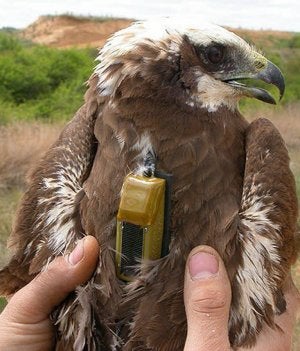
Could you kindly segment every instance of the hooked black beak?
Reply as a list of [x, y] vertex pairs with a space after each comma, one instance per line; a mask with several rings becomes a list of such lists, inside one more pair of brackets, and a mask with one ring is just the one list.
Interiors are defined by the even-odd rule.
[[260, 88], [255, 87], [251, 87], [245, 84], [238, 82], [242, 79], [249, 79], [249, 78], [261, 80], [269, 84], [276, 86], [279, 90], [280, 96], [279, 100], [281, 100], [285, 90], [285, 83], [284, 78], [279, 68], [271, 62], [267, 60], [265, 67], [257, 73], [253, 74], [246, 75], [242, 77], [230, 79], [225, 82], [241, 92], [242, 95], [255, 98], [264, 102], [272, 104], [276, 104], [276, 100], [274, 98], [267, 90]]

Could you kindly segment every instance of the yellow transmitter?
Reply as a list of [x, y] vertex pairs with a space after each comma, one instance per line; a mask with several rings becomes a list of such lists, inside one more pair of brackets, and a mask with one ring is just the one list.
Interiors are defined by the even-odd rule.
[[143, 260], [154, 260], [161, 257], [164, 228], [165, 190], [167, 180], [151, 176], [151, 177], [129, 174], [125, 179], [123, 184], [119, 209], [117, 216], [116, 260], [117, 276], [124, 281], [131, 281], [137, 272], [135, 266]]

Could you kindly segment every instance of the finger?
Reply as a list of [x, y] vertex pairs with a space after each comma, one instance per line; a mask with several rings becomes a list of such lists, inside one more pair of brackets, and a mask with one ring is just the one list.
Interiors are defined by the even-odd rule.
[[92, 236], [88, 236], [79, 241], [76, 247], [70, 255], [66, 257], [58, 257], [49, 265], [48, 269], [41, 273], [32, 281], [26, 286], [15, 294], [11, 299], [3, 313], [20, 323], [36, 323], [48, 317], [52, 310], [72, 291], [79, 285], [87, 281], [91, 276], [95, 268], [99, 254], [99, 246], [96, 239]]
[[225, 351], [230, 350], [230, 346], [228, 336], [228, 325], [229, 311], [231, 299], [231, 291], [230, 284], [225, 267], [220, 257], [216, 251], [210, 247], [206, 246], [199, 246], [192, 251], [188, 258], [185, 275], [184, 298], [187, 318], [188, 330], [185, 351], [205, 351], [203, 350]]

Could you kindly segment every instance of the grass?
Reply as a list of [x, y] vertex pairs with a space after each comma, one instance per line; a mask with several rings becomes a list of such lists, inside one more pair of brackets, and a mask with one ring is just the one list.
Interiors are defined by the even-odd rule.
[[[6, 247], [6, 243], [10, 232], [13, 221], [14, 215], [19, 201], [23, 192], [22, 188], [15, 187], [11, 189], [2, 190], [0, 188], [0, 220], [1, 218], [0, 225], [0, 267], [4, 266], [7, 261], [9, 257], [9, 253]], [[0, 297], [0, 313], [6, 304], [6, 300]]]
[[4, 298], [0, 298], [0, 310], [1, 312], [4, 308], [6, 304], [6, 300]]
[[41, 120], [53, 120], [60, 121], [68, 119], [77, 109], [82, 103], [85, 90], [84, 83], [87, 79], [95, 66], [94, 59], [96, 55], [93, 49], [63, 49], [59, 50], [22, 41], [13, 34], [0, 32], [0, 124], [11, 123], [11, 121], [28, 120], [38, 119]]
[[[290, 165], [295, 177], [298, 199], [300, 199], [300, 104], [299, 102], [275, 109], [273, 107], [263, 107], [263, 109], [254, 108], [254, 112], [246, 105], [243, 106], [243, 111], [247, 118], [247, 119], [251, 121], [259, 117], [264, 117], [270, 119], [279, 130], [285, 141], [288, 149], [291, 161]], [[294, 329], [293, 346], [294, 351], [300, 351], [300, 318]], [[300, 257], [292, 270], [292, 275], [296, 286], [300, 291]], [[299, 215], [298, 222], [300, 226], [300, 217]]]
[[[14, 215], [16, 211], [18, 203], [21, 197], [23, 192], [23, 188], [19, 187], [14, 187], [10, 189], [0, 189], [0, 220], [1, 218], [0, 225], [0, 267], [4, 266], [8, 261], [9, 256], [9, 252], [6, 247], [7, 240], [10, 232], [13, 221]], [[0, 313], [6, 304], [6, 300], [0, 297]]]
[[10, 189], [16, 186], [23, 186], [25, 183], [25, 176], [30, 168], [33, 166], [42, 155], [45, 150], [53, 143], [62, 127], [61, 123], [53, 124], [47, 124], [39, 122], [25, 123], [27, 122], [19, 122], [0, 127], [0, 189]]
[[[16, 33], [7, 31], [0, 31], [0, 124], [21, 120], [31, 120], [58, 121], [67, 120], [77, 109], [82, 103], [82, 97], [85, 90], [84, 82], [86, 81], [96, 64], [94, 60], [97, 54], [95, 49], [57, 49], [34, 44], [19, 38]], [[264, 49], [266, 57], [279, 66], [282, 70], [286, 80], [287, 88], [282, 103], [287, 106], [299, 100], [300, 92], [300, 72], [299, 68], [300, 52], [300, 37], [297, 33], [286, 38], [278, 36], [260, 35], [261, 41], [255, 36], [256, 32], [250, 32], [244, 35], [249, 41], [256, 41], [258, 49]], [[241, 102], [245, 109], [261, 108], [261, 103], [250, 99], [246, 99]], [[75, 17], [68, 15], [64, 15], [76, 21], [92, 20], [97, 21], [105, 21], [110, 18]], [[268, 41], [269, 45], [264, 45], [264, 40]], [[278, 93], [274, 87], [274, 94]]]
[[[12, 227], [16, 209], [24, 190], [26, 182], [26, 176], [30, 170], [42, 156], [45, 150], [47, 150], [57, 137], [62, 127], [61, 123], [51, 124], [46, 124], [39, 122], [32, 122], [30, 123], [20, 122], [4, 126], [0, 126], [0, 267], [4, 266], [9, 257], [9, 253], [6, 247], [7, 240]], [[5, 299], [0, 297], [0, 313], [6, 304]]]
[[[36, 163], [43, 153], [56, 138], [61, 128], [62, 121], [68, 119], [81, 104], [83, 93], [85, 89], [82, 83], [87, 79], [94, 66], [95, 51], [74, 49], [60, 50], [35, 45], [30, 42], [21, 40], [16, 37], [14, 29], [0, 30], [0, 79], [2, 83], [0, 89], [0, 268], [8, 260], [8, 253], [6, 249], [6, 241], [11, 229], [15, 212], [26, 183], [26, 175]], [[287, 88], [282, 107], [275, 110], [273, 106], [268, 108], [258, 102], [248, 100], [243, 101], [242, 108], [245, 115], [251, 120], [260, 117], [266, 117], [272, 120], [282, 134], [287, 144], [291, 159], [291, 166], [296, 180], [298, 196], [300, 199], [300, 72], [299, 68], [300, 52], [300, 33], [283, 37], [268, 35], [260, 40], [252, 39], [253, 33], [248, 32], [244, 34], [249, 41], [255, 42], [258, 48], [263, 48], [267, 57], [281, 67], [286, 78]], [[296, 285], [300, 290], [300, 260], [293, 269], [293, 275]], [[295, 351], [300, 349], [300, 321], [295, 329], [294, 346]], [[102, 22], [111, 18], [89, 18], [90, 19]], [[0, 298], [0, 312], [5, 304], [5, 300]], [[77, 21], [86, 20], [86, 17], [77, 17]], [[56, 121], [50, 125], [49, 121]]]
[[29, 123], [20, 122], [6, 126], [0, 126], [0, 219], [0, 266], [3, 265], [7, 257], [7, 251], [5, 247], [6, 240], [11, 229], [12, 221], [15, 210], [26, 183], [26, 176], [30, 170], [42, 156], [45, 150], [47, 150], [57, 137], [62, 127], [61, 124], [44, 124], [39, 122]]
[[57, 137], [62, 127], [62, 124], [44, 124], [40, 122], [27, 123], [23, 122], [12, 124], [5, 126], [0, 126], [0, 220], [0, 266], [4, 265], [8, 255], [6, 248], [6, 240], [11, 230], [14, 214], [26, 183], [26, 177], [29, 171], [37, 162]]
[[[62, 127], [61, 123], [48, 124], [39, 122], [20, 122], [16, 123], [0, 126], [0, 219], [0, 249], [0, 257], [4, 257], [4, 243], [10, 231], [13, 215], [18, 201], [26, 183], [26, 173], [33, 167], [44, 152], [53, 142], [57, 137]], [[300, 199], [300, 105], [294, 104], [283, 108], [279, 108], [274, 111], [273, 107], [251, 113], [246, 110], [245, 114], [250, 121], [258, 117], [265, 117], [270, 119], [277, 126], [284, 138], [290, 153], [291, 161], [291, 167], [295, 175], [298, 191], [298, 195]], [[300, 278], [299, 276], [298, 286], [300, 289]]]
[[279, 107], [274, 109], [274, 107], [264, 107], [263, 109], [251, 111], [247, 108], [243, 111], [248, 120], [251, 121], [259, 117], [262, 117], [270, 119], [278, 129], [286, 143], [289, 153], [291, 161], [290, 165], [293, 172], [295, 176], [298, 187], [298, 194], [300, 199], [300, 192], [299, 194], [300, 186], [300, 103], [295, 103], [283, 107]]
[[2, 266], [6, 263], [9, 256], [9, 252], [6, 248], [6, 244], [12, 225], [15, 212], [16, 212], [17, 204], [19, 201], [23, 192], [23, 189], [19, 187], [13, 187], [15, 188], [4, 190], [0, 190], [0, 216], [1, 220], [0, 223], [0, 266]]
[[85, 22], [88, 21], [99, 22], [101, 23], [110, 21], [115, 20], [113, 21], [122, 20], [128, 20], [128, 18], [120, 17], [115, 17], [107, 15], [108, 16], [102, 16], [82, 15], [76, 15], [71, 12], [67, 12], [59, 15], [50, 15], [42, 16], [48, 19], [54, 19], [58, 18], [67, 19], [74, 21], [81, 21]]

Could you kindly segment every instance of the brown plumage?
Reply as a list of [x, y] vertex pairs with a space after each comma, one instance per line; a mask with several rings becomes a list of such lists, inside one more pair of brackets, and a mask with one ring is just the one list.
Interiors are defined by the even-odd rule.
[[[104, 46], [99, 56], [100, 62], [90, 80], [85, 103], [32, 174], [30, 184], [21, 204], [10, 242], [15, 252], [9, 265], [0, 272], [0, 292], [5, 295], [11, 294], [26, 284], [56, 256], [68, 253], [78, 239], [87, 234], [96, 236], [100, 244], [99, 263], [93, 278], [85, 285], [80, 287], [52, 314], [57, 326], [57, 350], [158, 350], [162, 351], [183, 349], [186, 333], [186, 320], [183, 302], [183, 278], [186, 259], [191, 249], [200, 244], [212, 245], [220, 254], [226, 265], [232, 286], [233, 296], [229, 324], [232, 347], [254, 345], [257, 335], [265, 324], [274, 327], [274, 315], [286, 310], [282, 289], [296, 255], [295, 240], [297, 205], [294, 180], [289, 167], [289, 159], [285, 145], [278, 131], [268, 120], [259, 119], [249, 124], [237, 110], [237, 101], [243, 96], [251, 96], [267, 102], [275, 101], [266, 91], [241, 85], [236, 80], [247, 77], [260, 79], [278, 86], [282, 95], [284, 88], [283, 78], [278, 68], [233, 34], [215, 26], [208, 26], [195, 30], [189, 27], [179, 28], [166, 21], [154, 24], [150, 22], [138, 23], [118, 33]], [[141, 172], [144, 158], [148, 152], [156, 153], [157, 169], [173, 174], [171, 225], [172, 239], [168, 255], [156, 261], [142, 262], [136, 279], [127, 285], [117, 279], [115, 271], [115, 229], [121, 189], [124, 178], [129, 172]]]

